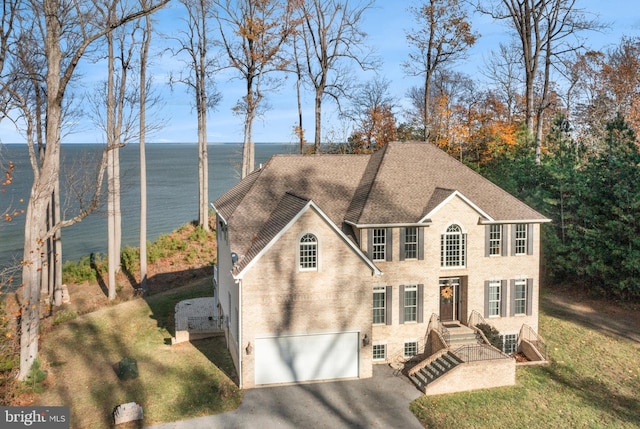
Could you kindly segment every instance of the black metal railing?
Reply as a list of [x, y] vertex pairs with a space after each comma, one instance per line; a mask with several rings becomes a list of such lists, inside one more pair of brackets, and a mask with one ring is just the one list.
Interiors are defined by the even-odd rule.
[[518, 347], [521, 341], [526, 340], [536, 348], [543, 358], [544, 360], [548, 360], [548, 349], [546, 343], [539, 334], [534, 331], [530, 326], [524, 324], [521, 328], [520, 332], [518, 336]]
[[472, 362], [492, 360], [503, 359], [511, 359], [510, 356], [502, 352], [494, 347], [482, 344], [476, 345], [464, 345], [451, 352], [463, 362]]

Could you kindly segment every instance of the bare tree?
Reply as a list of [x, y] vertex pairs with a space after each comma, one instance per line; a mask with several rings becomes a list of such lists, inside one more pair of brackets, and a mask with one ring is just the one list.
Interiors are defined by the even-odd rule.
[[295, 27], [292, 17], [294, 2], [290, 0], [212, 0], [216, 7], [215, 14], [219, 29], [224, 52], [228, 60], [228, 66], [237, 70], [245, 84], [245, 94], [234, 108], [235, 112], [244, 117], [244, 136], [241, 175], [242, 179], [254, 170], [255, 160], [253, 136], [253, 124], [256, 117], [261, 114], [261, 108], [265, 108], [264, 101], [265, 92], [276, 88], [278, 82], [268, 76], [272, 71], [284, 71], [289, 61], [281, 54], [281, 49]]
[[347, 0], [310, 0], [301, 3], [302, 27], [299, 34], [303, 42], [296, 47], [303, 52], [297, 55], [302, 63], [300, 71], [304, 76], [304, 81], [313, 88], [315, 100], [315, 121], [314, 152], [319, 154], [322, 137], [322, 103], [325, 97], [333, 98], [340, 110], [340, 99], [345, 98], [353, 84], [353, 73], [349, 66], [355, 64], [363, 70], [372, 69], [377, 63], [370, 48], [366, 46], [366, 34], [361, 28], [364, 13], [373, 6], [373, 0], [351, 2]]
[[[146, 164], [146, 150], [145, 146], [147, 122], [146, 118], [148, 86], [150, 82], [147, 79], [147, 67], [149, 60], [149, 50], [152, 34], [152, 28], [151, 19], [148, 15], [144, 17], [144, 23], [140, 48], [140, 69], [139, 128], [140, 133], [139, 140], [140, 172], [140, 224], [139, 247], [140, 281], [140, 287], [144, 293], [147, 291], [147, 187]], [[142, 0], [143, 7], [146, 6], [146, 0]]]
[[434, 74], [438, 69], [449, 66], [454, 62], [465, 57], [467, 49], [475, 43], [478, 35], [472, 31], [467, 13], [460, 0], [425, 0], [418, 6], [413, 6], [409, 8], [418, 26], [406, 32], [407, 42], [413, 49], [409, 55], [409, 60], [403, 63], [403, 68], [408, 75], [423, 77], [423, 109], [422, 114], [423, 140], [427, 141], [430, 137], [430, 123], [431, 119], [429, 98]]
[[[496, 0], [492, 2], [477, 2], [476, 9], [490, 15], [495, 19], [509, 21], [517, 35], [521, 50], [521, 59], [525, 76], [525, 122], [528, 130], [535, 140], [535, 149], [536, 163], [540, 162], [542, 136], [542, 121], [545, 110], [550, 107], [551, 74], [554, 60], [568, 53], [573, 52], [583, 47], [583, 42], [580, 38], [580, 32], [586, 30], [597, 30], [603, 28], [598, 22], [588, 18], [585, 11], [576, 7], [576, 0]], [[541, 82], [540, 91], [536, 94], [536, 86], [539, 72]]]
[[186, 58], [183, 63], [187, 66], [179, 74], [171, 78], [172, 82], [185, 84], [194, 93], [197, 118], [198, 140], [198, 166], [199, 188], [198, 223], [204, 230], [209, 231], [208, 210], [209, 210], [208, 187], [207, 111], [216, 107], [221, 99], [221, 95], [215, 88], [213, 76], [216, 70], [216, 62], [210, 51], [213, 41], [210, 36], [209, 21], [214, 17], [214, 7], [215, 3], [211, 0], [180, 0], [186, 9], [188, 15], [185, 20], [186, 28], [178, 32], [178, 36], [173, 38], [180, 45], [174, 54], [184, 54]]
[[104, 21], [95, 19], [95, 10], [104, 6], [98, 1], [36, 0], [28, 2], [29, 10], [24, 13], [31, 14], [36, 29], [41, 32], [43, 44], [43, 56], [46, 60], [46, 72], [44, 81], [46, 85], [46, 124], [44, 133], [46, 145], [46, 150], [39, 165], [34, 166], [34, 177], [25, 218], [24, 252], [22, 277], [23, 283], [22, 293], [20, 379], [25, 379], [38, 353], [40, 283], [39, 282], [41, 243], [62, 227], [87, 215], [86, 211], [81, 212], [76, 218], [58, 222], [44, 233], [42, 227], [46, 222], [47, 207], [59, 176], [60, 164], [60, 146], [64, 100], [66, 91], [79, 62], [93, 43], [121, 25], [155, 11], [166, 4], [168, 0], [162, 0], [141, 8], [133, 8], [119, 11], [117, 18], [108, 24]]

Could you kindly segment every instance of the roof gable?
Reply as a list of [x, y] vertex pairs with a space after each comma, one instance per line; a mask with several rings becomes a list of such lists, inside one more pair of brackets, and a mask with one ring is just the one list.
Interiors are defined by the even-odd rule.
[[343, 242], [354, 251], [359, 258], [370, 268], [373, 274], [381, 274], [380, 270], [366, 256], [329, 218], [313, 201], [294, 195], [290, 193], [286, 193], [281, 200], [272, 213], [269, 219], [255, 237], [251, 245], [247, 254], [242, 256], [237, 265], [238, 274], [235, 276], [240, 279], [273, 245], [284, 234], [306, 213], [311, 210], [321, 217], [335, 234], [342, 239]]

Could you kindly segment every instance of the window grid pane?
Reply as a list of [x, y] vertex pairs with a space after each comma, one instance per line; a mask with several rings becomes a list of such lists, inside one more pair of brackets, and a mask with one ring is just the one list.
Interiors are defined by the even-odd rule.
[[413, 322], [417, 321], [417, 286], [414, 285], [410, 286], [406, 286], [404, 293], [404, 322]]
[[386, 322], [385, 305], [385, 287], [381, 288], [375, 288], [373, 296], [373, 324], [383, 324]]
[[317, 268], [317, 241], [316, 237], [312, 234], [305, 234], [300, 241], [300, 269], [307, 269], [311, 270]]
[[418, 242], [417, 227], [408, 227], [405, 231], [405, 259], [417, 259], [417, 248]]
[[489, 255], [501, 255], [502, 229], [502, 225], [490, 225], [489, 244]]
[[527, 246], [527, 224], [516, 224], [515, 248], [515, 254], [526, 254]]
[[489, 288], [489, 316], [500, 316], [501, 292], [501, 287], [500, 282], [493, 282], [495, 283], [490, 283]]
[[515, 293], [514, 302], [515, 306], [514, 311], [515, 314], [526, 314], [526, 280], [516, 280], [515, 285]]
[[386, 230], [383, 228], [375, 228], [373, 231], [372, 256], [373, 260], [386, 260]]
[[373, 356], [372, 356], [374, 361], [385, 360], [386, 360], [386, 345], [384, 344], [377, 344], [379, 345], [374, 344], [373, 347]]
[[502, 336], [503, 342], [503, 352], [510, 354], [515, 353], [517, 350], [517, 334], [510, 334]]
[[456, 225], [451, 225], [447, 230], [447, 232], [441, 236], [441, 267], [464, 267], [466, 263], [466, 234], [462, 234], [460, 227]]
[[407, 342], [405, 343], [404, 344], [404, 356], [405, 358], [409, 358], [417, 355], [417, 342]]

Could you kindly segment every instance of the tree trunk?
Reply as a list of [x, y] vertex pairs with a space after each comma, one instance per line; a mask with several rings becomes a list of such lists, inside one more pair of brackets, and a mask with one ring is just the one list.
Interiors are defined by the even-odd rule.
[[321, 132], [322, 124], [321, 120], [322, 116], [322, 102], [323, 90], [317, 88], [315, 96], [315, 124], [314, 147], [314, 154], [321, 154]]

